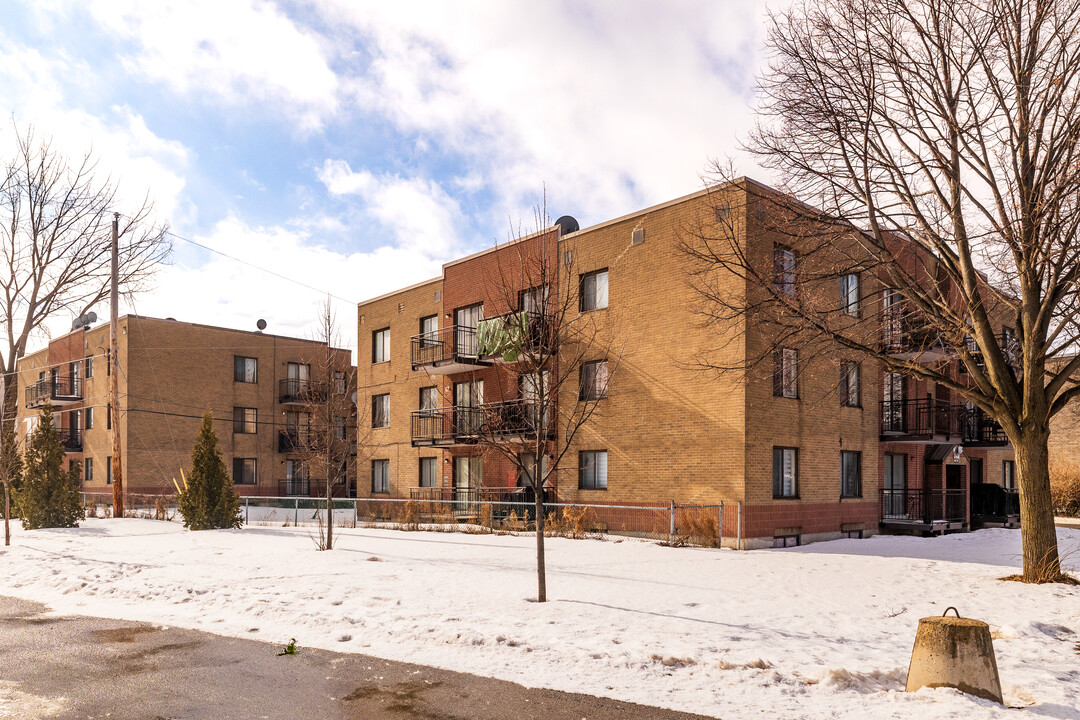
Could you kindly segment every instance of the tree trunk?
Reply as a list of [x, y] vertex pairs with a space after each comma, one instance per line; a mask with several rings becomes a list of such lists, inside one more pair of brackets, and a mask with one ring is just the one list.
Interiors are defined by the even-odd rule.
[[1049, 471], [1048, 430], [1023, 431], [1017, 441], [1013, 442], [1018, 471], [1020, 495], [1021, 530], [1023, 542], [1023, 579], [1027, 582], [1044, 582], [1056, 580], [1061, 575], [1056, 532], [1051, 497]]
[[546, 602], [546, 567], [544, 537], [544, 527], [545, 519], [543, 489], [534, 489], [536, 518], [535, 522], [536, 532], [537, 560], [538, 602]]
[[5, 546], [10, 546], [10, 512], [11, 508], [10, 499], [10, 489], [9, 482], [5, 481], [3, 482], [4, 490], [4, 522]]
[[333, 550], [333, 512], [332, 489], [332, 479], [331, 474], [327, 471], [326, 500], [326, 509], [327, 523], [325, 539], [326, 541], [325, 550]]

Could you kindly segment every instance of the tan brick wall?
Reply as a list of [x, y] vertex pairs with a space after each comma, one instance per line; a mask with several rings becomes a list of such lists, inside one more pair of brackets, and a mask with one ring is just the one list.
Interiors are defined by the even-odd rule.
[[[285, 378], [287, 361], [316, 365], [324, 346], [312, 341], [152, 318], [125, 315], [119, 322], [121, 421], [120, 431], [125, 487], [133, 493], [173, 492], [172, 479], [180, 480], [180, 468], [190, 471], [190, 455], [205, 409], [213, 413], [220, 447], [230, 474], [234, 457], [256, 457], [258, 484], [235, 486], [239, 494], [278, 495], [278, 481], [284, 479], [287, 454], [278, 452], [278, 431], [284, 427], [284, 407], [278, 399], [278, 380]], [[69, 457], [94, 460], [94, 481], [83, 484], [86, 491], [110, 492], [106, 482], [106, 461], [112, 454], [112, 434], [108, 429], [109, 377], [104, 353], [109, 343], [108, 325], [64, 336], [68, 346], [76, 337], [85, 355], [94, 355], [94, 377], [84, 380], [84, 406], [93, 408], [93, 428], [83, 431], [83, 451]], [[253, 435], [233, 434], [233, 407], [256, 407], [259, 430]], [[233, 355], [257, 358], [258, 366], [257, 384], [234, 383]], [[20, 382], [31, 375], [36, 379], [35, 365], [58, 351], [56, 342], [50, 348], [20, 362]], [[348, 350], [336, 350], [339, 363], [351, 372], [351, 358]], [[61, 345], [60, 350], [66, 355], [74, 351]], [[312, 479], [321, 478], [313, 470]]]
[[[384, 298], [360, 304], [358, 310], [358, 422], [361, 438], [358, 450], [358, 472], [357, 493], [359, 497], [372, 497], [371, 459], [389, 459], [390, 497], [408, 497], [410, 488], [419, 484], [419, 457], [438, 457], [440, 470], [445, 471], [449, 483], [450, 465], [442, 461], [442, 451], [429, 448], [412, 448], [410, 431], [410, 413], [419, 409], [419, 388], [441, 385], [441, 378], [428, 377], [426, 373], [411, 371], [410, 338], [419, 333], [420, 318], [431, 315], [439, 315], [439, 328], [451, 325], [442, 313], [441, 295], [444, 284], [441, 278]], [[372, 395], [389, 393], [389, 427], [375, 429], [371, 428]], [[373, 332], [390, 327], [390, 361], [379, 363], [372, 363]]]

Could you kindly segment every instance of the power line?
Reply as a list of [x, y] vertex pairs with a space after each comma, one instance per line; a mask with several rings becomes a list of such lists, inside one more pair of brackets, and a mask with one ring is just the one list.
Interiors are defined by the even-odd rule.
[[359, 302], [342, 297], [323, 289], [307, 284], [296, 279], [265, 268], [217, 249], [198, 242], [180, 235], [170, 230], [166, 230], [165, 234], [179, 240], [196, 246], [252, 268], [327, 296], [352, 305], [357, 306]]

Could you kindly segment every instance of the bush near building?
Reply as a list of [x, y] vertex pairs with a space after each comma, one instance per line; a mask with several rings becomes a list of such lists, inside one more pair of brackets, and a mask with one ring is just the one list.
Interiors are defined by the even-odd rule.
[[81, 501], [79, 484], [81, 472], [81, 464], [74, 460], [67, 471], [63, 469], [64, 453], [54, 422], [51, 406], [47, 403], [42, 410], [38, 424], [31, 435], [23, 461], [23, 470], [21, 482], [14, 494], [14, 505], [25, 529], [32, 529], [56, 527], [77, 527], [79, 521], [85, 518], [85, 511]]
[[239, 528], [242, 524], [239, 496], [234, 492], [232, 479], [227, 471], [213, 426], [213, 416], [209, 411], [204, 414], [201, 429], [192, 452], [192, 470], [178, 496], [179, 507], [186, 527], [193, 530], [228, 528]]

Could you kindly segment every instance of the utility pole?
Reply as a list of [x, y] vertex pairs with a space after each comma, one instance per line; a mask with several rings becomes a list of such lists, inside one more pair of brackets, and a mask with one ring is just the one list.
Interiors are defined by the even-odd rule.
[[112, 436], [113, 517], [124, 517], [124, 504], [121, 450], [119, 395], [119, 358], [118, 335], [118, 224], [119, 213], [115, 213], [112, 225], [111, 256], [111, 291], [110, 328], [110, 356], [109, 360]]

